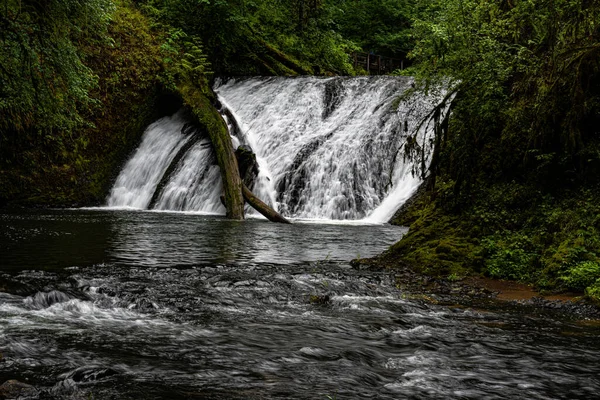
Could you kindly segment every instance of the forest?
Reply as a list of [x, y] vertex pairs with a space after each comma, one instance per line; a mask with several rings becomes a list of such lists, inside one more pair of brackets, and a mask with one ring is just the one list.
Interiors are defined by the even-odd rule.
[[[415, 77], [414, 93], [446, 91], [442, 107], [449, 107], [448, 117], [435, 122], [435, 152], [417, 173], [426, 181], [416, 197], [396, 214], [393, 223], [411, 227], [409, 233], [379, 258], [386, 265], [408, 265], [416, 271], [457, 281], [473, 273], [532, 284], [545, 293], [572, 291], [600, 301], [600, 3], [588, 0], [499, 0], [484, 2], [473, 0], [253, 0], [2, 0], [0, 4], [0, 206], [76, 206], [101, 204], [125, 157], [135, 147], [145, 127], [157, 117], [172, 113], [185, 103], [208, 130], [224, 129], [217, 117], [210, 85], [216, 77], [266, 75], [360, 75], [368, 72], [353, 66], [351, 55], [358, 51], [404, 60], [406, 68], [392, 73]], [[406, 157], [423, 157], [418, 148], [407, 149]]]

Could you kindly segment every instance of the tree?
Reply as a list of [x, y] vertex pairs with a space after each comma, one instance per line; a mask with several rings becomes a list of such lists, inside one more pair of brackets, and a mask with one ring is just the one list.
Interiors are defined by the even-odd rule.
[[600, 3], [583, 0], [545, 1], [540, 0], [485, 2], [473, 0], [445, 0], [426, 3], [428, 11], [415, 24], [416, 45], [411, 55], [419, 63], [415, 70], [423, 88], [429, 89], [442, 85], [457, 93], [450, 123], [450, 140], [440, 161], [458, 184], [471, 182], [482, 174], [489, 177], [509, 179], [536, 171], [538, 180], [548, 168], [561, 163], [563, 170], [578, 170], [581, 177], [586, 174], [581, 162], [584, 157], [597, 159], [596, 151], [599, 135], [595, 126], [599, 122], [600, 94]]

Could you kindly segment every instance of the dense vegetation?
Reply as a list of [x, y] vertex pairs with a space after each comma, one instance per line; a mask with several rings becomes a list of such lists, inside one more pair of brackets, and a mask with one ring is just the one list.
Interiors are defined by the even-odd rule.
[[475, 270], [493, 277], [529, 281], [546, 290], [586, 290], [592, 297], [600, 296], [600, 74], [600, 4], [586, 0], [501, 0], [489, 2], [470, 0], [365, 0], [92, 0], [83, 2], [75, 0], [2, 0], [0, 4], [0, 203], [58, 205], [101, 203], [119, 164], [134, 146], [147, 122], [186, 103], [202, 124], [217, 126], [209, 84], [213, 76], [267, 74], [355, 74], [348, 55], [354, 51], [374, 52], [396, 58], [411, 57], [412, 69], [402, 72], [416, 75], [419, 90], [446, 90], [450, 119], [440, 121], [432, 165], [421, 173], [428, 176], [428, 188], [395, 222], [412, 225], [410, 234], [387, 253], [387, 258], [433, 274], [458, 278]]
[[414, 70], [424, 88], [444, 87], [457, 96], [452, 100], [452, 112], [447, 129], [439, 129], [440, 154], [430, 168], [430, 186], [436, 186], [397, 221], [412, 224], [412, 233], [391, 250], [395, 256], [431, 273], [457, 277], [474, 270], [495, 277], [535, 283], [540, 289], [586, 291], [597, 298], [600, 293], [600, 179], [600, 25], [600, 4], [583, 0], [482, 2], [465, 0], [431, 2], [425, 18], [415, 22], [416, 45], [412, 53], [418, 62]]
[[155, 114], [149, 103], [154, 102], [161, 65], [160, 44], [150, 30], [146, 18], [134, 9], [106, 0], [84, 2], [59, 0], [43, 2], [7, 1], [2, 5], [0, 34], [2, 41], [0, 48], [0, 187], [0, 201], [13, 201], [52, 205], [88, 204], [104, 196], [114, 169], [135, 142], [139, 134]]

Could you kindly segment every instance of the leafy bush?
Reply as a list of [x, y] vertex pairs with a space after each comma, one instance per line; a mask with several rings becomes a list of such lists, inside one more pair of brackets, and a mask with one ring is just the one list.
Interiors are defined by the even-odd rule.
[[585, 293], [588, 297], [597, 302], [600, 302], [600, 280], [597, 280], [595, 283], [585, 289]]
[[600, 280], [600, 264], [596, 261], [584, 261], [578, 263], [573, 267], [568, 270], [565, 274], [560, 276], [560, 278], [569, 289], [581, 291], [594, 284]]
[[504, 236], [494, 236], [484, 238], [481, 242], [485, 256], [484, 270], [490, 277], [504, 279], [509, 279], [521, 281], [529, 281], [532, 277], [532, 265], [535, 261], [536, 255], [532, 250], [533, 247], [530, 238], [526, 235], [519, 233], [514, 233]]

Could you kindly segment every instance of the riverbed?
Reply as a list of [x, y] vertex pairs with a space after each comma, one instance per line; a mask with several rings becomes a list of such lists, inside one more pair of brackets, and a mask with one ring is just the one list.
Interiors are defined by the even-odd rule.
[[529, 311], [490, 311], [471, 307], [441, 306], [413, 298], [399, 289], [393, 271], [364, 270], [350, 265], [351, 259], [374, 256], [401, 238], [407, 229], [388, 225], [346, 224], [299, 221], [292, 225], [272, 224], [262, 220], [229, 221], [219, 217], [199, 214], [96, 209], [92, 210], [0, 211], [0, 354], [0, 383], [13, 378], [33, 386], [37, 398], [151, 399], [298, 399], [499, 398], [555, 399], [594, 398], [600, 391], [600, 346], [598, 325], [593, 321], [577, 321]]

